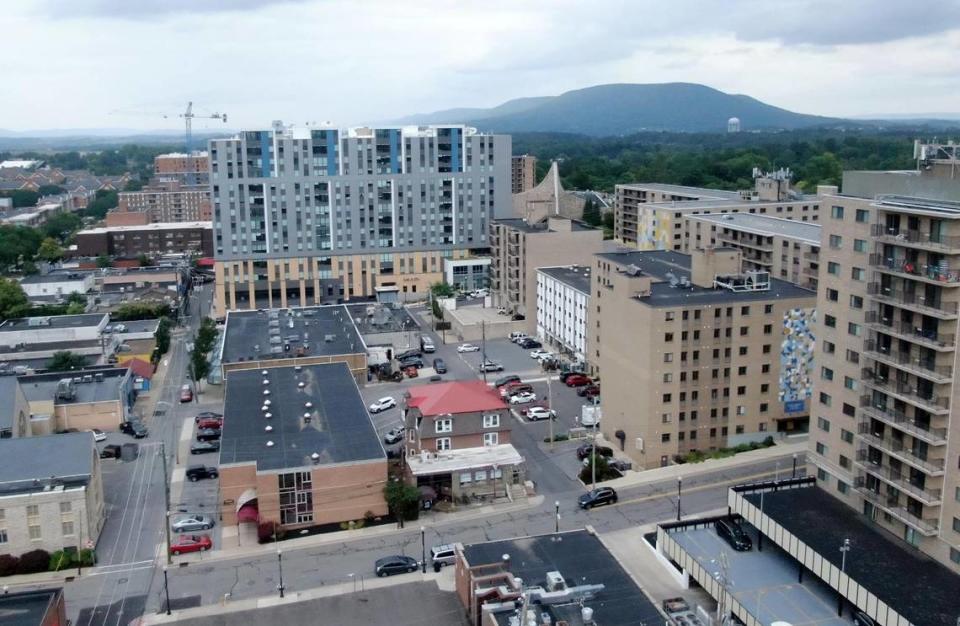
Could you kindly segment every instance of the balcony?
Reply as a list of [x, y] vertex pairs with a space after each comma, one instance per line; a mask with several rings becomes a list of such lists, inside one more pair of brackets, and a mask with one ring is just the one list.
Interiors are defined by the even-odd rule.
[[856, 463], [868, 473], [921, 501], [925, 506], [939, 506], [942, 502], [942, 489], [930, 489], [916, 485], [910, 482], [908, 476], [904, 476], [903, 473], [890, 468], [875, 464], [867, 460], [858, 459]]
[[773, 253], [773, 249], [772, 245], [767, 244], [744, 238], [738, 239], [723, 235], [718, 233], [717, 238], [719, 243], [725, 244], [735, 247], [743, 247], [758, 250], [769, 255]]
[[888, 318], [884, 318], [878, 312], [872, 311], [866, 314], [866, 323], [870, 329], [937, 350], [951, 351], [955, 346], [955, 335], [951, 334], [941, 333], [935, 330], [927, 330], [917, 326], [901, 322], [896, 324]]
[[889, 346], [884, 346], [873, 340], [867, 340], [864, 345], [866, 355], [873, 360], [884, 363], [940, 384], [948, 384], [952, 382], [952, 368], [948, 366], [938, 366], [927, 360], [918, 358], [910, 352], [903, 352], [895, 351]]
[[861, 423], [871, 418], [891, 426], [914, 437], [934, 446], [947, 445], [947, 428], [932, 428], [927, 424], [921, 423], [897, 410], [871, 404], [870, 396], [862, 396], [861, 401]]
[[881, 254], [870, 254], [869, 262], [872, 267], [886, 273], [903, 278], [929, 283], [951, 286], [960, 284], [960, 271], [952, 270], [944, 265], [929, 265], [918, 262], [914, 262], [904, 257], [886, 257]]
[[917, 388], [907, 383], [899, 381], [891, 381], [881, 376], [869, 369], [862, 369], [862, 378], [867, 385], [884, 393], [895, 397], [934, 414], [943, 415], [949, 414], [949, 397], [932, 394], [920, 394]]
[[938, 532], [938, 520], [934, 518], [924, 520], [911, 513], [904, 507], [898, 506], [898, 498], [880, 494], [867, 487], [865, 482], [858, 481], [853, 485], [859, 494], [879, 508], [915, 530], [925, 536], [935, 536]]
[[[861, 422], [857, 436], [867, 444], [882, 451], [886, 454], [910, 465], [931, 476], [944, 476], [944, 459], [925, 459], [917, 455], [912, 448], [908, 448], [902, 441], [887, 437], [881, 437], [876, 433], [870, 432], [870, 424]], [[866, 452], [865, 449], [859, 452]]]
[[910, 293], [888, 287], [884, 288], [878, 283], [869, 283], [867, 291], [868, 296], [879, 302], [912, 310], [916, 312], [943, 319], [957, 319], [958, 307], [957, 302], [949, 302], [927, 301], [924, 295], [917, 293]]
[[945, 253], [960, 253], [960, 236], [939, 235], [913, 230], [899, 229], [888, 229], [885, 224], [873, 224], [872, 233], [878, 242]]
[[818, 252], [805, 252], [802, 257], [804, 260], [816, 263], [820, 263], [820, 256]]

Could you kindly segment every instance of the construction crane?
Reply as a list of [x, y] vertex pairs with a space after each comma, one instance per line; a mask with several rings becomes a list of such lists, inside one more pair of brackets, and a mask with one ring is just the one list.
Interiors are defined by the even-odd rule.
[[212, 119], [216, 119], [226, 123], [228, 118], [227, 113], [197, 114], [193, 112], [193, 102], [189, 101], [185, 111], [178, 116], [185, 120], [185, 139], [186, 151], [188, 155], [192, 155], [192, 120], [195, 118]]

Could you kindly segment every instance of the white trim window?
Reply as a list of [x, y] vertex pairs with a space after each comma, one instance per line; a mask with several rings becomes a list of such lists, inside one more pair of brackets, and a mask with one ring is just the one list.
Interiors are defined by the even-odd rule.
[[460, 485], [471, 483], [472, 481], [472, 472], [469, 471], [465, 472], [460, 472]]
[[477, 470], [475, 473], [475, 479], [477, 482], [486, 481], [487, 479], [487, 471], [485, 470]]
[[483, 428], [498, 428], [500, 424], [500, 414], [484, 414], [483, 417]]
[[441, 451], [450, 450], [452, 447], [451, 442], [451, 438], [447, 437], [443, 437], [435, 439], [436, 450]]
[[484, 433], [483, 438], [484, 446], [494, 446], [498, 445], [498, 434], [500, 433], [494, 432], [489, 433]]
[[435, 420], [435, 433], [448, 433], [452, 432], [452, 418], [446, 418], [442, 419]]

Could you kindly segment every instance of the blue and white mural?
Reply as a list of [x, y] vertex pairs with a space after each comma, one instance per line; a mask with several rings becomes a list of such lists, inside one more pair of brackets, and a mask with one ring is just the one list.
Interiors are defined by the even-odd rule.
[[783, 321], [783, 338], [780, 351], [779, 401], [787, 405], [787, 411], [803, 410], [799, 406], [811, 397], [813, 388], [812, 375], [814, 360], [815, 338], [813, 332], [817, 312], [812, 309], [793, 308], [785, 313]]

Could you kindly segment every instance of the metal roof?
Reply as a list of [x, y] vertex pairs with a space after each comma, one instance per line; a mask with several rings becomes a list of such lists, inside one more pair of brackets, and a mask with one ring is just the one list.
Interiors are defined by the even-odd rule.
[[692, 219], [713, 224], [719, 227], [766, 236], [777, 236], [812, 244], [819, 245], [821, 240], [821, 227], [818, 223], [806, 221], [785, 219], [771, 216], [737, 212], [737, 213], [712, 214], [688, 216]]

